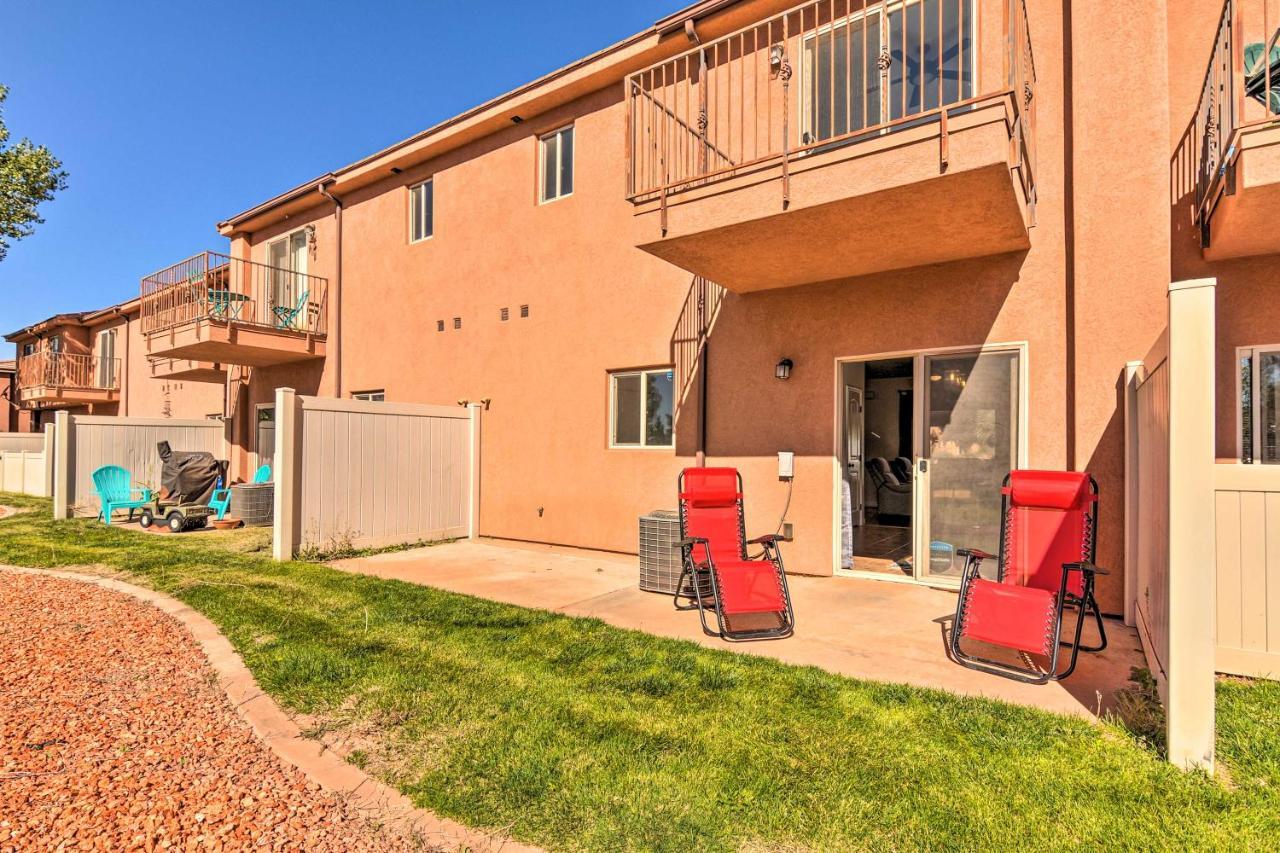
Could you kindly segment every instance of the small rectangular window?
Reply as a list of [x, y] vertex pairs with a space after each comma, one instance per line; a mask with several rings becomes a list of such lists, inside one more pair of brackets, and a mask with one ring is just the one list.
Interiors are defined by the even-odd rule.
[[529, 305], [520, 305], [520, 315], [523, 319], [529, 317]]
[[1241, 461], [1245, 463], [1280, 464], [1280, 371], [1280, 344], [1271, 346], [1242, 348], [1237, 351], [1239, 400], [1240, 404], [1238, 435]]
[[35, 345], [32, 343], [24, 343], [22, 346], [22, 356], [24, 357], [33, 355], [35, 351]]
[[355, 392], [352, 395], [353, 399], [368, 402], [385, 402], [385, 390], [378, 390]]
[[500, 317], [501, 321], [507, 321], [509, 318], [509, 310], [506, 306], [500, 309]]
[[572, 195], [574, 186], [574, 127], [569, 126], [540, 138], [540, 173], [541, 201], [546, 202]]
[[417, 242], [430, 238], [433, 234], [433, 179], [429, 179], [409, 189], [410, 225], [410, 242]]
[[619, 447], [670, 448], [674, 445], [673, 420], [674, 382], [672, 369], [663, 368], [654, 370], [622, 372], [611, 374], [612, 415], [611, 446]]
[[456, 330], [461, 329], [462, 323], [460, 316], [453, 318], [453, 328]]
[[437, 320], [437, 332], [441, 332], [445, 331], [445, 320]]

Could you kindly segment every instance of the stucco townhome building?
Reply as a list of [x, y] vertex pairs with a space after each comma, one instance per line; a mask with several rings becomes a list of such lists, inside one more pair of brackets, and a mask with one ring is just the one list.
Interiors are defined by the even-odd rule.
[[956, 546], [996, 547], [1000, 481], [1011, 467], [1089, 470], [1101, 486], [1098, 562], [1114, 571], [1099, 582], [1103, 611], [1121, 612], [1124, 547], [1123, 377], [1165, 331], [1171, 281], [1217, 278], [1217, 455], [1274, 462], [1279, 306], [1280, 123], [1262, 50], [1280, 23], [1276, 0], [1150, 0], [1142, 3], [1042, 0], [703, 0], [616, 44], [356, 162], [302, 183], [218, 224], [229, 250], [199, 254], [143, 278], [131, 353], [163, 361], [164, 380], [218, 389], [241, 477], [272, 452], [274, 391], [400, 402], [484, 401], [480, 525], [484, 536], [635, 552], [637, 516], [674, 505], [678, 471], [700, 460], [741, 469], [751, 528], [785, 528], [789, 571], [947, 585], [957, 578]]
[[100, 309], [55, 315], [6, 335], [5, 340], [15, 345], [16, 354], [10, 410], [12, 432], [38, 432], [52, 422], [56, 411], [90, 415], [171, 418], [222, 417], [224, 373], [215, 369], [197, 382], [189, 381], [190, 374], [175, 378], [182, 364], [168, 359], [146, 358], [146, 342], [141, 332], [139, 298]]

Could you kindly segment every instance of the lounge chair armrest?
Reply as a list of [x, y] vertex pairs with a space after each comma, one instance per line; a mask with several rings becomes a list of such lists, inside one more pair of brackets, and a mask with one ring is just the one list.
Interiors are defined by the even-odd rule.
[[747, 544], [758, 545], [772, 545], [785, 540], [781, 535], [775, 534], [768, 534], [749, 540]]
[[1109, 575], [1110, 572], [1097, 566], [1090, 562], [1082, 561], [1083, 562], [1066, 563], [1062, 565], [1065, 572], [1077, 571], [1091, 573], [1097, 575]]
[[673, 548], [688, 549], [692, 548], [696, 544], [709, 545], [709, 540], [703, 537], [685, 537], [671, 544]]
[[995, 555], [991, 554], [980, 549], [972, 548], [962, 548], [956, 550], [956, 554], [969, 560], [980, 561], [991, 559], [996, 559]]

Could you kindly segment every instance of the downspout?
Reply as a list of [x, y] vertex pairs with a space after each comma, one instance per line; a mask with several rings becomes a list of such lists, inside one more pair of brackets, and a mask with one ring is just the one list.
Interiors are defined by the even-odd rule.
[[342, 312], [343, 228], [343, 203], [340, 198], [330, 193], [322, 180], [316, 187], [320, 194], [334, 203], [337, 233], [336, 242], [336, 268], [331, 295], [332, 301], [331, 317], [332, 321], [330, 332], [328, 336], [334, 377], [333, 384], [335, 398], [342, 399], [342, 338], [341, 334]]

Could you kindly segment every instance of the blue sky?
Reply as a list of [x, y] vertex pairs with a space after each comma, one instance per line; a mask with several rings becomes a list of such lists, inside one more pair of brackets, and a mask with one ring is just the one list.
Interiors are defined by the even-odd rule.
[[33, 236], [14, 244], [0, 267], [0, 335], [55, 313], [100, 308], [136, 295], [139, 277], [200, 250], [226, 246], [213, 224], [293, 185], [359, 158], [627, 36], [687, 4], [681, 0], [503, 0], [490, 4], [452, 0], [197, 2], [189, 0], [5, 0], [0, 19], [0, 81], [11, 87], [4, 114], [14, 138], [26, 137], [49, 146], [70, 173], [69, 189], [41, 209], [46, 221]]

